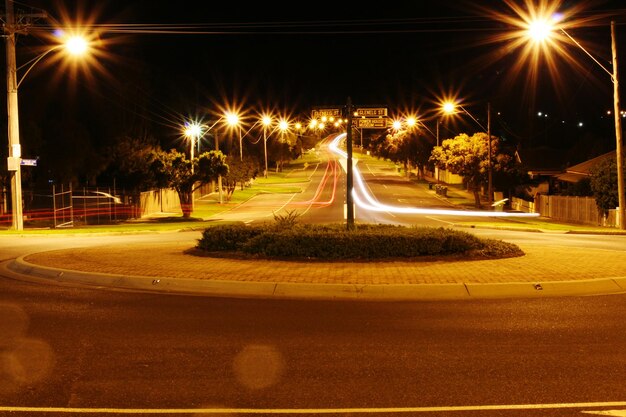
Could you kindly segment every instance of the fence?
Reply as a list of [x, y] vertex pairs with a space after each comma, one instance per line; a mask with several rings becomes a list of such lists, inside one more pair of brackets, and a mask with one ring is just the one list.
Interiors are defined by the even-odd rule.
[[181, 213], [182, 209], [180, 204], [180, 200], [176, 191], [172, 189], [159, 189], [157, 190], [142, 192], [140, 196], [139, 213], [139, 217], [143, 217], [158, 213]]
[[538, 213], [543, 217], [547, 217], [556, 220], [566, 222], [598, 226], [617, 227], [619, 224], [617, 217], [617, 210], [610, 210], [606, 217], [598, 210], [595, 199], [591, 197], [559, 196], [547, 195], [537, 195], [535, 201], [531, 202], [517, 198], [513, 198], [511, 204], [512, 209], [524, 212], [534, 212]]
[[[52, 185], [48, 190], [25, 189], [23, 193], [24, 209], [24, 220], [29, 227], [50, 227], [57, 228], [78, 225], [109, 224], [133, 218], [140, 218], [162, 213], [170, 213], [181, 214], [182, 212], [178, 195], [174, 189], [162, 189], [143, 192], [138, 195], [125, 194], [124, 189], [120, 192], [110, 187], [91, 187], [73, 188], [69, 185]], [[10, 227], [12, 219], [10, 206], [6, 200], [10, 200], [10, 195], [5, 189], [0, 196], [0, 226]], [[215, 190], [215, 183], [209, 183], [197, 190], [193, 195], [196, 200]]]
[[52, 184], [52, 200], [53, 208], [52, 212], [53, 218], [53, 227], [57, 228], [60, 227], [74, 227], [73, 199], [72, 196], [72, 188], [70, 183], [68, 190], [66, 190], [62, 184], [59, 191], [56, 186]]
[[[25, 225], [31, 227], [70, 227], [81, 224], [109, 224], [128, 219], [134, 217], [137, 211], [131, 196], [116, 192], [115, 188], [107, 187], [90, 187], [74, 188], [70, 185], [61, 184], [59, 185], [53, 184], [47, 189], [23, 189], [23, 212]], [[8, 193], [4, 192], [1, 207], [0, 225], [7, 226], [11, 224], [11, 210], [6, 201]]]
[[[174, 189], [159, 189], [141, 193], [137, 217], [145, 217], [157, 214], [175, 213], [178, 214], [182, 213], [179, 196]], [[193, 194], [194, 202], [200, 199], [204, 196], [216, 191], [216, 182], [210, 182], [199, 187]]]

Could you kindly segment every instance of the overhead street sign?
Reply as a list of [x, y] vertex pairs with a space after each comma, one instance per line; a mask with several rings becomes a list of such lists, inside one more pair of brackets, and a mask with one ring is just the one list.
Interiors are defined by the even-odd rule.
[[385, 116], [385, 118], [353, 118], [353, 126], [357, 128], [366, 129], [377, 129], [386, 128], [388, 125], [388, 120]]
[[388, 115], [388, 108], [384, 108], [380, 107], [382, 108], [357, 108], [355, 112], [355, 116], [358, 117], [387, 117]]
[[339, 108], [321, 108], [319, 109], [313, 109], [312, 112], [312, 119], [319, 119], [323, 117], [328, 117], [326, 118], [333, 117], [338, 118], [342, 116], [341, 109]]

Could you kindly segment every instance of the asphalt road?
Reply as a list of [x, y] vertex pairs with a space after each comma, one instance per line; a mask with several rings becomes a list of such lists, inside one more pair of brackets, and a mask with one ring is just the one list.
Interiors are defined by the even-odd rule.
[[[54, 415], [49, 407], [59, 407], [64, 411], [101, 408], [146, 414], [152, 409], [229, 409], [217, 415], [247, 415], [241, 409], [284, 411], [289, 416], [297, 409], [320, 413], [332, 408], [336, 415], [360, 415], [356, 408], [381, 415], [413, 414], [442, 415], [477, 416], [574, 416], [585, 410], [626, 408], [612, 405], [601, 407], [582, 403], [612, 403], [626, 400], [626, 296], [570, 298], [476, 300], [457, 302], [380, 303], [255, 300], [192, 297], [57, 287], [0, 279], [0, 377], [0, 415]], [[540, 409], [514, 409], [529, 404]], [[484, 406], [497, 406], [495, 410], [479, 410]], [[21, 413], [19, 407], [35, 407]], [[196, 411], [187, 415], [206, 415]]]

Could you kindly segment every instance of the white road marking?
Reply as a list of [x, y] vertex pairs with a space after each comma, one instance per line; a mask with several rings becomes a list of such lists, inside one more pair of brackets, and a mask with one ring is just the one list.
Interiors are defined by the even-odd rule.
[[582, 413], [589, 414], [599, 415], [612, 416], [618, 416], [616, 417], [622, 416], [626, 416], [626, 410], [606, 410], [604, 411], [582, 411]]
[[[273, 409], [223, 408], [188, 408], [156, 409], [130, 408], [81, 408], [59, 407], [20, 407], [0, 406], [0, 412], [15, 412], [46, 413], [50, 412], [63, 413], [117, 414], [329, 414], [404, 413], [447, 412], [478, 411], [519, 410], [592, 408], [607, 407], [626, 407], [626, 401], [614, 402], [562, 403], [538, 404], [488, 405], [458, 406], [408, 407], [373, 408], [331, 408], [309, 409], [283, 409], [279, 408]], [[602, 415], [625, 416], [626, 410], [609, 410], [607, 411], [582, 411], [586, 413], [590, 413]], [[623, 414], [606, 414], [611, 412], [620, 412]]]
[[452, 222], [448, 221], [438, 218], [430, 216], [427, 216], [425, 217], [431, 220], [437, 221], [451, 225], [454, 225], [455, 223], [456, 222]]

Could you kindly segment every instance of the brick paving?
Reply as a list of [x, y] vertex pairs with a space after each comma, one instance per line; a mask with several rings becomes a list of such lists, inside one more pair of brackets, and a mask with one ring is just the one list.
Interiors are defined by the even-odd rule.
[[188, 243], [171, 244], [113, 245], [38, 253], [27, 256], [25, 261], [38, 265], [70, 270], [121, 275], [208, 280], [248, 281], [287, 283], [382, 284], [498, 283], [561, 281], [626, 277], [626, 254], [618, 251], [557, 247], [537, 244], [520, 246], [526, 254], [522, 257], [493, 260], [414, 261], [350, 262], [303, 262], [268, 260], [247, 260], [204, 257], [185, 253], [190, 247]]

